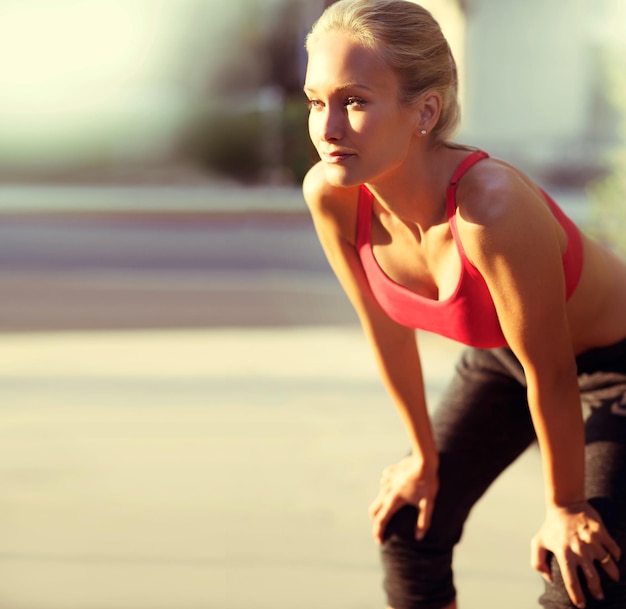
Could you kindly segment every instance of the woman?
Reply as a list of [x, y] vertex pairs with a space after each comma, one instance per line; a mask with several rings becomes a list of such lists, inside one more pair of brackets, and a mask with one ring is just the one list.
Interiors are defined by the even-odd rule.
[[[307, 38], [308, 64], [304, 89], [310, 103], [309, 133], [321, 159], [306, 176], [303, 188], [320, 240], [331, 265], [357, 311], [379, 365], [381, 376], [400, 414], [411, 442], [411, 454], [384, 472], [379, 494], [371, 507], [374, 535], [381, 543], [389, 608], [456, 608], [451, 566], [452, 551], [471, 508], [493, 480], [537, 438], [542, 454], [546, 507], [545, 522], [532, 542], [532, 564], [548, 581], [540, 604], [555, 608], [578, 606], [626, 607], [623, 549], [626, 545], [626, 336], [626, 264], [580, 233], [550, 198], [517, 169], [478, 150], [448, 142], [458, 120], [456, 68], [448, 46], [431, 14], [406, 0], [342, 0], [326, 10]], [[434, 420], [429, 421], [414, 328], [436, 332], [469, 345]], [[591, 407], [585, 423], [580, 398]]]

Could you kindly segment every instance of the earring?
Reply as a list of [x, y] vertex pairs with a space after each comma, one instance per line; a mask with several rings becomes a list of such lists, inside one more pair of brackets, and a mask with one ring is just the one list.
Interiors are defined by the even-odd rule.
[[427, 130], [425, 129], [421, 129], [420, 133], [421, 135], [425, 135], [427, 134]]

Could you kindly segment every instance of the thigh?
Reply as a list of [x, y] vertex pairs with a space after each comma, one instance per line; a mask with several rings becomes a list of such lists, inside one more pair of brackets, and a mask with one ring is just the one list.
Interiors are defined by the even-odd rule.
[[[433, 418], [433, 430], [440, 455], [440, 491], [433, 519], [435, 525], [450, 530], [449, 523], [454, 522], [455, 526], [451, 531], [455, 543], [460, 537], [463, 524], [472, 507], [492, 483], [536, 438], [528, 407], [524, 376], [520, 365], [508, 349], [480, 350], [470, 349], [460, 361], [454, 377]], [[439, 514], [435, 521], [435, 515], [439, 507]]]
[[416, 541], [414, 534], [417, 511], [414, 507], [405, 507], [396, 513], [387, 527], [382, 553], [389, 604], [396, 609], [438, 608], [446, 606], [454, 597], [451, 562], [453, 547], [460, 538], [464, 523], [472, 507], [493, 481], [535, 438], [528, 409], [524, 384], [507, 352], [469, 349], [461, 359], [449, 387], [433, 417], [433, 429], [440, 455], [440, 486], [429, 531], [422, 542]]

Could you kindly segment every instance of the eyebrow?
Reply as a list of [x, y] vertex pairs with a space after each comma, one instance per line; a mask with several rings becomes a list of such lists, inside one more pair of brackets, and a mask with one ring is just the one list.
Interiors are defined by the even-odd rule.
[[[347, 83], [343, 85], [336, 88], [333, 92], [336, 93], [340, 93], [346, 90], [356, 88], [363, 89], [368, 91], [373, 92], [373, 91], [369, 86], [355, 82], [353, 83]], [[307, 86], [305, 85], [303, 89], [305, 93], [306, 92], [315, 93], [315, 87]]]

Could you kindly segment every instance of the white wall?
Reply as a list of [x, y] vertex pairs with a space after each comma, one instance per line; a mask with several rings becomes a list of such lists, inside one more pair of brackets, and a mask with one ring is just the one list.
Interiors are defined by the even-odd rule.
[[604, 0], [469, 0], [466, 16], [466, 93], [464, 101], [464, 118], [461, 139], [528, 166], [554, 163], [588, 164], [596, 162], [603, 147], [602, 136], [597, 127], [602, 107], [598, 108], [602, 75], [598, 71], [603, 49], [609, 42], [606, 28], [613, 28], [626, 3]]
[[459, 94], [462, 104], [465, 96], [465, 85], [466, 81], [465, 70], [465, 51], [466, 47], [465, 34], [466, 27], [465, 16], [459, 4], [458, 0], [413, 0], [429, 11], [438, 22], [449, 44], [457, 65], [459, 80]]

